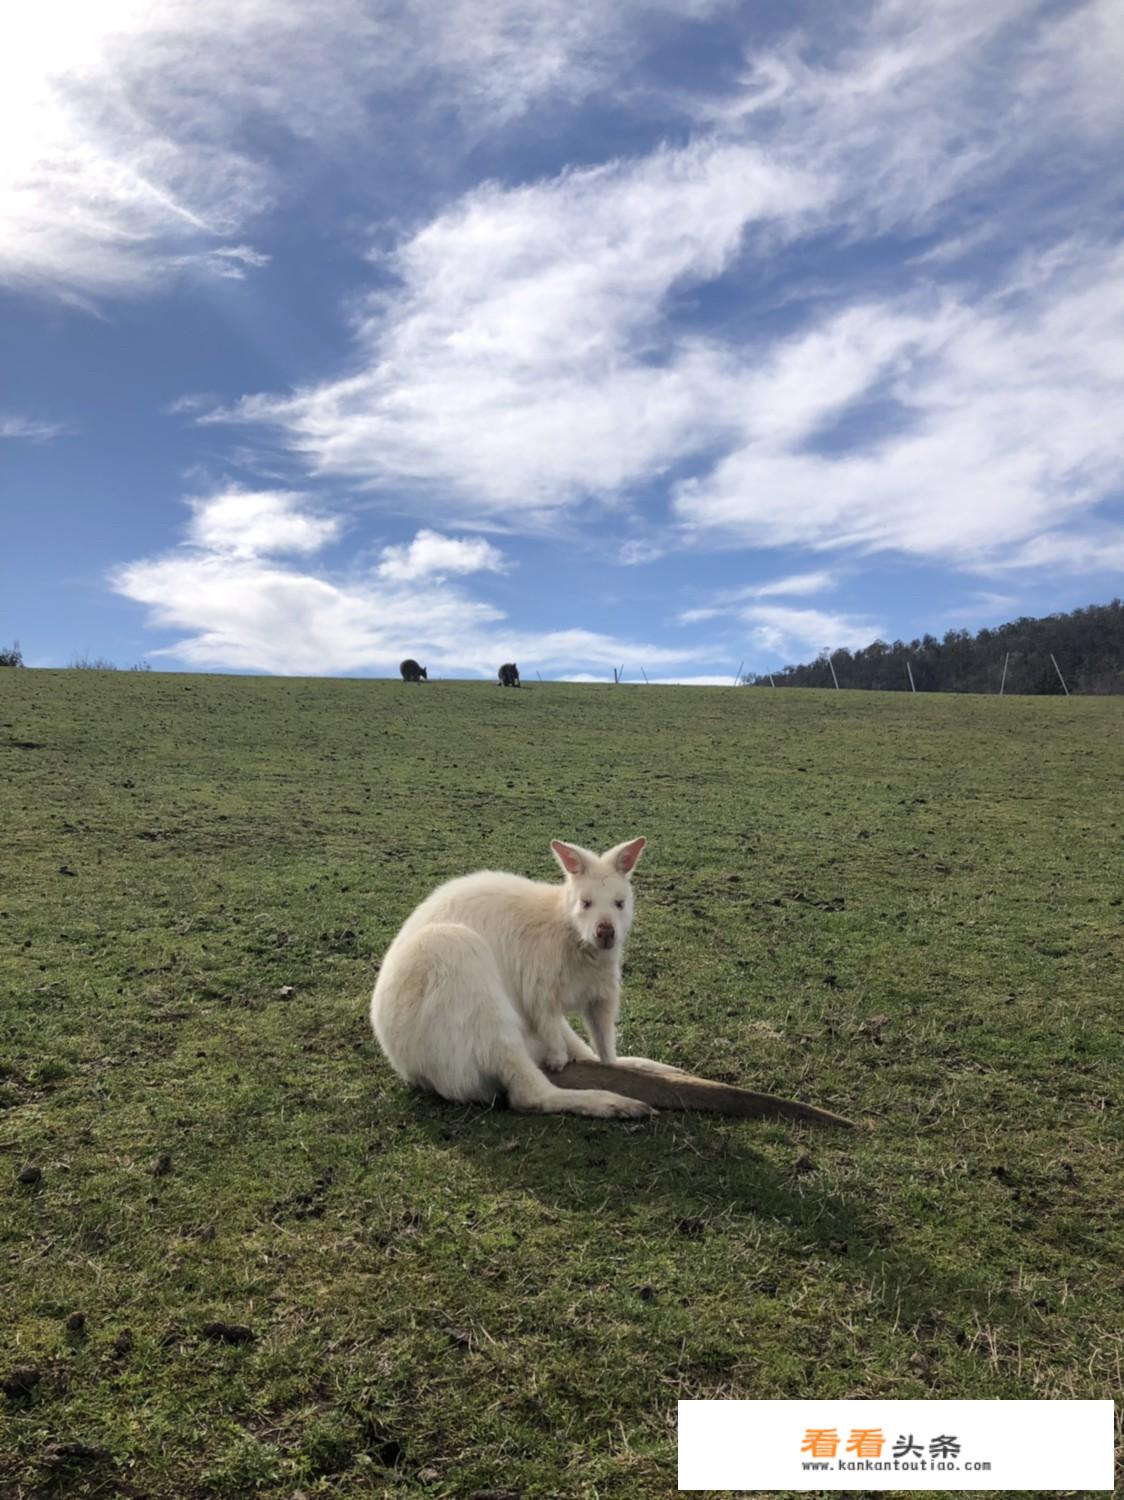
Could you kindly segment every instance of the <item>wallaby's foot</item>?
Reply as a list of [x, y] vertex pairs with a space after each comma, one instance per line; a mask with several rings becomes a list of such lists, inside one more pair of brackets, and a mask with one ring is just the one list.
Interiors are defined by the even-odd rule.
[[684, 1076], [684, 1070], [673, 1066], [642, 1057], [617, 1057], [615, 1065], [640, 1071], [671, 1076]]
[[569, 1115], [590, 1115], [603, 1121], [639, 1121], [657, 1112], [642, 1100], [626, 1100], [623, 1094], [613, 1094], [607, 1089], [572, 1089], [563, 1092], [564, 1103], [559, 1108]]
[[526, 1090], [519, 1087], [509, 1090], [509, 1105], [517, 1111], [549, 1113], [565, 1113], [606, 1119], [625, 1118], [645, 1118], [658, 1113], [650, 1104], [601, 1089], [565, 1089], [556, 1087], [543, 1078], [543, 1089]]

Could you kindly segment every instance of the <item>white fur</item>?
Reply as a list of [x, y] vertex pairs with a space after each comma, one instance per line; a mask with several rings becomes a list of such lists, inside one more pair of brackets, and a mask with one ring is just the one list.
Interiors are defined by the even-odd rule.
[[[455, 1101], [487, 1101], [505, 1092], [513, 1108], [612, 1117], [651, 1114], [648, 1105], [602, 1090], [560, 1090], [543, 1072], [560, 1070], [570, 1059], [645, 1064], [646, 1059], [616, 1059], [615, 1028], [619, 1006], [622, 951], [634, 915], [631, 872], [646, 842], [637, 838], [600, 855], [558, 841], [551, 846], [566, 878], [557, 886], [498, 872], [484, 871], [449, 881], [434, 891], [409, 917], [387, 951], [372, 998], [371, 1019], [377, 1039], [393, 1067], [405, 1079]], [[572, 1029], [566, 1016], [582, 1015], [596, 1052]]]

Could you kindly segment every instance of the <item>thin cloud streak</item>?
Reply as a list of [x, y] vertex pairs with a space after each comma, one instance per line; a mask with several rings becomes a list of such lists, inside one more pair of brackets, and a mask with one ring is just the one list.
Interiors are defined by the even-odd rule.
[[44, 443], [61, 436], [73, 436], [76, 430], [61, 423], [43, 421], [13, 414], [2, 414], [0, 418], [0, 439], [28, 441], [34, 443]]
[[691, 624], [726, 615], [739, 613], [746, 600], [791, 596], [806, 597], [830, 591], [836, 586], [837, 578], [833, 572], [821, 571], [792, 575], [737, 589], [720, 591], [712, 595], [709, 604], [681, 612], [677, 617], [680, 624]]

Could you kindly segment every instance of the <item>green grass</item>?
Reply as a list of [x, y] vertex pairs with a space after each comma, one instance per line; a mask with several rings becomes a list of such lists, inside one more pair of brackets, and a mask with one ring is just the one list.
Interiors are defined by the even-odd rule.
[[[1122, 959], [1123, 701], [526, 685], [372, 683], [9, 671], [0, 674], [0, 1375], [29, 1366], [42, 1377], [28, 1396], [0, 1397], [0, 1493], [5, 1495], [362, 1496], [664, 1497], [675, 1492], [675, 1401], [682, 1397], [1104, 1397], [1120, 1390], [1124, 1304]], [[638, 832], [648, 836], [626, 973], [622, 1048], [835, 1109], [869, 1123], [861, 1134], [673, 1115], [631, 1126], [458, 1107], [408, 1094], [377, 1053], [364, 1012], [381, 952], [408, 911], [440, 879], [490, 865], [553, 880], [552, 836], [603, 848]], [[106, 1458], [50, 1466], [50, 1443], [102, 1444]], [[255, 1342], [229, 1346], [202, 1333], [213, 1319], [250, 1326]], [[43, 1169], [37, 1185], [15, 1181], [25, 1163]]]

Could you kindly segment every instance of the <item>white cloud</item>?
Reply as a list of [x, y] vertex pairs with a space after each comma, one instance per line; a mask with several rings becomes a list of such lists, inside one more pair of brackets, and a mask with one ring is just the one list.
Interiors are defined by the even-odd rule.
[[189, 543], [217, 554], [246, 558], [285, 553], [310, 553], [318, 551], [339, 535], [341, 524], [337, 518], [319, 516], [301, 508], [309, 498], [299, 492], [283, 491], [248, 492], [238, 489], [230, 489], [205, 498], [193, 498], [188, 502], [193, 512], [187, 534]]
[[187, 393], [166, 404], [160, 409], [164, 415], [173, 415], [196, 414], [215, 405], [217, 398], [214, 393], [204, 392], [202, 393]]
[[616, 637], [579, 628], [570, 628], [541, 632], [496, 632], [496, 639], [510, 643], [512, 656], [519, 661], [539, 661], [552, 666], [586, 663], [609, 669], [624, 664], [628, 675], [640, 674], [641, 666], [663, 666], [708, 659], [713, 654], [710, 648], [688, 648], [668, 647]]
[[42, 421], [14, 414], [0, 414], [0, 439], [24, 440], [34, 442], [45, 442], [60, 436], [73, 435], [73, 430], [63, 424]]
[[[276, 428], [313, 470], [381, 488], [440, 526], [541, 528], [592, 499], [634, 507], [689, 458], [696, 478], [673, 485], [670, 523], [620, 547], [619, 561], [635, 565], [683, 546], [895, 550], [971, 568], [1058, 566], [1091, 570], [1113, 556], [1087, 519], [1119, 494], [1124, 437], [1112, 419], [1124, 388], [1124, 260], [1102, 226], [1121, 189], [1124, 13], [1108, 0], [1073, 6], [951, 0], [927, 7], [887, 0], [755, 46], [739, 89], [691, 101], [701, 130], [692, 141], [514, 186], [488, 182], [406, 231], [378, 268], [397, 279], [360, 308], [346, 378], [310, 383], [287, 396], [250, 396], [228, 415]], [[451, 114], [469, 141], [547, 99], [571, 102], [624, 72], [640, 48], [645, 5], [516, 0], [395, 7], [385, 0], [110, 0], [83, 6], [48, 0], [22, 12], [0, 63], [0, 281], [83, 297], [150, 286], [177, 269], [237, 278], [269, 259], [251, 240], [260, 215], [317, 164], [378, 156], [378, 122], [411, 87], [433, 101], [410, 117], [425, 148], [434, 147], [433, 120]], [[339, 534], [339, 520], [314, 515], [301, 495], [282, 490], [208, 500], [189, 533], [198, 550], [248, 562], [279, 551], [310, 553]], [[842, 278], [782, 285], [790, 246], [826, 231], [863, 285], [910, 264], [914, 291], [857, 295]], [[443, 536], [445, 562], [430, 567], [420, 540], [384, 553], [376, 578], [382, 586], [491, 568], [487, 541]], [[814, 593], [781, 580], [691, 609], [681, 619], [695, 624], [754, 601]], [[692, 319], [692, 297], [707, 287], [722, 290], [733, 317]], [[973, 285], [966, 268], [987, 234], [994, 266]], [[1029, 251], [1013, 270], [1002, 258], [1025, 236]]]
[[[305, 570], [274, 558], [277, 552], [311, 553], [335, 537], [335, 523], [307, 509], [305, 498], [290, 492], [245, 493], [231, 490], [205, 501], [192, 500], [186, 547], [118, 567], [109, 578], [113, 591], [146, 607], [151, 627], [185, 633], [173, 645], [146, 653], [151, 657], [171, 656], [199, 668], [235, 668], [286, 674], [392, 673], [407, 654], [423, 660], [433, 672], [491, 674], [501, 660], [517, 659], [524, 671], [607, 667], [626, 661], [659, 668], [707, 659], [707, 648], [668, 648], [581, 629], [529, 631], [510, 628], [501, 610], [483, 600], [473, 598], [432, 572], [335, 576], [325, 571]], [[419, 558], [434, 561], [439, 551], [423, 541]], [[491, 550], [458, 555], [491, 564]]]
[[[409, 493], [417, 503], [541, 528], [553, 510], [626, 496], [688, 458], [719, 454], [709, 471], [674, 488], [674, 518], [701, 544], [900, 550], [964, 563], [1041, 529], [1052, 515], [1097, 504], [1118, 471], [1121, 444], [1101, 413], [1120, 396], [1120, 267], [1118, 252], [1034, 212], [1036, 234], [1053, 224], [1062, 249], [1036, 247], [989, 300], [921, 283], [910, 296], [865, 298], [845, 307], [821, 284], [805, 302], [805, 324], [783, 338], [763, 332], [737, 347], [717, 333], [689, 334], [670, 315], [683, 294], [751, 265], [767, 277], [790, 241], [829, 228], [854, 238], [942, 231], [922, 278], [972, 248], [973, 223], [946, 222], [952, 204], [999, 181], [1009, 184], [1119, 127], [1124, 108], [1074, 19], [1009, 0], [986, 6], [955, 0], [925, 10], [890, 0], [827, 28], [814, 57], [799, 32], [755, 51], [739, 92], [694, 101], [709, 132], [685, 147], [569, 172], [521, 188], [483, 185], [404, 240], [384, 263], [399, 279], [357, 322], [354, 373], [280, 397], [253, 396], [225, 416], [274, 425], [315, 471]], [[993, 221], [1000, 244], [1026, 238], [1027, 188], [1016, 185]], [[621, 546], [621, 563], [645, 562], [684, 540], [678, 529]], [[1112, 57], [1124, 30], [1107, 4], [1081, 8]], [[1113, 168], [1084, 183], [1091, 207], [1108, 205], [1124, 176]], [[863, 404], [878, 407], [881, 424], [864, 425]]]
[[786, 576], [738, 589], [717, 591], [708, 604], [681, 612], [677, 617], [680, 624], [692, 624], [735, 613], [740, 613], [746, 601], [761, 598], [813, 595], [831, 590], [836, 586], [836, 574], [825, 570], [810, 572]]
[[1011, 610], [1018, 605], [1019, 600], [1017, 595], [1006, 594], [993, 591], [978, 591], [974, 597], [974, 603], [994, 612]]
[[116, 592], [148, 607], [151, 626], [190, 633], [174, 645], [148, 655], [171, 655], [198, 668], [238, 668], [281, 674], [315, 675], [395, 669], [399, 659], [448, 645], [499, 617], [497, 611], [439, 588], [409, 591], [378, 590], [362, 582], [340, 582], [257, 557], [225, 553], [198, 553], [145, 560], [117, 569], [112, 581]]
[[175, 258], [168, 263], [170, 267], [202, 270], [224, 280], [244, 280], [248, 270], [260, 269], [271, 263], [271, 257], [246, 246], [240, 245], [229, 247], [225, 246]]
[[[638, 672], [632, 675], [627, 674], [619, 686], [704, 686], [725, 687], [734, 686], [734, 671], [721, 675], [671, 676], [650, 676], [646, 679]], [[557, 680], [576, 683], [614, 683], [611, 674], [576, 673], [564, 676]]]
[[806, 596], [824, 592], [835, 587], [835, 574], [822, 570], [812, 572], [790, 575], [754, 586], [748, 591], [751, 595], [759, 598], [778, 596]]
[[722, 274], [738, 254], [750, 226], [768, 226], [780, 237], [819, 204], [822, 190], [813, 174], [775, 169], [756, 147], [709, 142], [582, 170], [519, 189], [483, 185], [404, 243], [389, 261], [401, 281], [398, 291], [380, 298], [357, 328], [360, 372], [286, 397], [251, 397], [225, 417], [275, 424], [315, 470], [385, 485], [437, 486], [444, 506], [518, 515], [614, 494], [737, 426], [741, 396], [737, 364], [726, 350], [698, 338], [653, 337], [669, 295]]
[[508, 566], [501, 552], [483, 538], [452, 538], [423, 528], [409, 544], [384, 547], [377, 570], [378, 577], [399, 582], [407, 582], [434, 575], [467, 574], [482, 571], [503, 572]]
[[755, 647], [774, 655], [818, 653], [822, 649], [834, 650], [843, 647], [854, 649], [865, 647], [884, 633], [878, 622], [862, 618], [810, 609], [796, 609], [780, 606], [754, 604], [741, 611], [741, 618], [751, 627], [750, 636]]
[[[1053, 210], [1036, 195], [1035, 171], [1070, 142], [1098, 145], [1124, 121], [1124, 104], [1118, 82], [1124, 47], [1124, 22], [1115, 0], [1053, 6], [1017, 0], [947, 0], [921, 7], [908, 0], [878, 0], [859, 11], [826, 12], [815, 33], [788, 32], [775, 46], [753, 47], [740, 91], [717, 100], [702, 95], [695, 101], [696, 115], [729, 131], [751, 130], [770, 145], [781, 164], [815, 162], [838, 183], [836, 223], [845, 217], [866, 233], [929, 228], [956, 197], [982, 190], [1020, 165], [1031, 163], [1022, 194], [1041, 216]], [[1120, 171], [1109, 171], [1093, 190], [1097, 202], [1110, 206], [1120, 183]]]
[[[203, 0], [194, 26], [184, 25], [189, 6], [178, 3], [145, 5], [136, 0], [100, 0], [96, 6], [45, 0], [43, 4], [21, 8], [0, 52], [0, 200], [4, 205], [0, 243], [0, 283], [78, 298], [147, 283], [167, 266], [172, 249], [210, 248], [246, 215], [262, 208], [268, 195], [264, 173], [207, 126], [205, 100], [213, 71], [230, 54], [215, 32], [216, 8]], [[190, 34], [202, 45], [195, 64], [201, 94], [192, 105]]]
[[[385, 131], [383, 117], [405, 96], [423, 139], [452, 113], [458, 129], [440, 144], [441, 153], [470, 148], [482, 133], [508, 123], [545, 97], [577, 98], [599, 85], [636, 46], [646, 14], [682, 9], [665, 0], [606, 6], [592, 0], [438, 0], [241, 0], [43, 0], [10, 8], [0, 60], [0, 282], [81, 301], [152, 288], [172, 273], [188, 270], [238, 279], [268, 258], [241, 237], [268, 206], [302, 190], [315, 155], [377, 158]], [[687, 14], [703, 14], [713, 7], [701, 0]]]
[[[881, 391], [894, 420], [825, 451], [816, 436], [848, 418], [848, 399], [827, 399], [814, 386], [804, 409], [794, 393], [779, 424], [767, 398], [746, 408], [746, 439], [705, 474], [676, 488], [677, 518], [700, 535], [757, 545], [899, 551], [983, 567], [1064, 517], [1090, 510], [1115, 491], [1124, 465], [1124, 429], [1104, 418], [1124, 393], [1124, 251], [1086, 246], [1082, 256], [1065, 256], [1031, 283], [1018, 268], [1008, 295], [1001, 291], [977, 307], [945, 299], [927, 314], [876, 306], [851, 311], [828, 327], [829, 340], [855, 343], [853, 394]], [[790, 389], [797, 393], [809, 337], [802, 336], [774, 355], [775, 365], [791, 371]]]
[[982, 571], [993, 573], [1020, 570], [1045, 569], [1064, 572], [1083, 573], [1124, 571], [1124, 528], [1117, 526], [1092, 531], [1078, 530], [1074, 532], [1051, 531], [1029, 538], [1007, 555], [996, 555]]
[[650, 539], [633, 538], [622, 543], [617, 558], [624, 566], [636, 566], [657, 560], [667, 554], [667, 544]]

